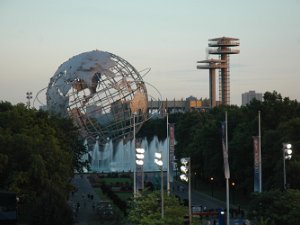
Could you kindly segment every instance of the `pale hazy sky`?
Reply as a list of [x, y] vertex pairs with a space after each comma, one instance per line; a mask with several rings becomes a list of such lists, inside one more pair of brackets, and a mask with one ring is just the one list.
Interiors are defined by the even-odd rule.
[[208, 43], [208, 39], [226, 36], [240, 39], [240, 55], [231, 55], [231, 104], [241, 105], [241, 94], [250, 90], [261, 92], [277, 90], [284, 97], [300, 100], [300, 0], [229, 0], [225, 1], [219, 0], [210, 1], [198, 0], [66, 0], [0, 0], [0, 101], [8, 101], [14, 104], [21, 102], [26, 102], [26, 91], [32, 91], [34, 95], [40, 90], [48, 85], [49, 80], [60, 65], [71, 57], [80, 53], [97, 49], [107, 51], [117, 55], [125, 59], [139, 71], [150, 67], [151, 71], [144, 79], [160, 90], [163, 98], [176, 99], [186, 98], [191, 95], [198, 97], [208, 97], [208, 70], [196, 70], [197, 61], [206, 59], [206, 50]]

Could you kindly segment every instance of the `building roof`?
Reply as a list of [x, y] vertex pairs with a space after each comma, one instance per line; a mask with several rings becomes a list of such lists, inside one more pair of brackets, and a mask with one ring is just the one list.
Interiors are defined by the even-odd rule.
[[212, 59], [201, 60], [203, 61], [197, 61], [197, 63], [219, 63], [226, 62], [226, 60], [215, 59], [211, 58]]
[[209, 41], [216, 41], [225, 40], [223, 39], [229, 40], [238, 41], [239, 39], [238, 38], [226, 37], [222, 36], [224, 37], [221, 37], [217, 38], [209, 39]]

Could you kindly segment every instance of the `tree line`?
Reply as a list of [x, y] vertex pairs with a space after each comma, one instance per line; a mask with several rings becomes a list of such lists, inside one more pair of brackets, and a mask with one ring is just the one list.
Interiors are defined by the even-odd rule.
[[[300, 135], [300, 103], [295, 100], [291, 100], [287, 97], [283, 97], [275, 91], [265, 93], [262, 101], [252, 100], [247, 106], [221, 106], [202, 112], [195, 111], [169, 115], [169, 123], [175, 123], [175, 136], [176, 140], [175, 151], [175, 155], [177, 160], [183, 157], [191, 157], [192, 163], [192, 179], [208, 183], [213, 176], [215, 185], [224, 186], [224, 179], [222, 145], [221, 139], [222, 135], [221, 125], [225, 118], [225, 110], [228, 114], [228, 141], [229, 161], [231, 180], [235, 182], [235, 189], [249, 198], [249, 215], [258, 221], [260, 219], [264, 222], [272, 224], [282, 224], [282, 215], [278, 214], [279, 211], [284, 212], [287, 218], [294, 218], [293, 220], [285, 221], [285, 225], [300, 218], [300, 212], [299, 208], [300, 202]], [[259, 110], [261, 115], [262, 183], [263, 194], [253, 194], [254, 162], [253, 137], [258, 135], [258, 114]], [[159, 138], [163, 139], [167, 136], [165, 130], [166, 118], [162, 119], [152, 119], [145, 123], [139, 135], [144, 136], [146, 132], [148, 137], [158, 134]], [[286, 174], [288, 191], [284, 191], [283, 184], [283, 143], [291, 143], [293, 152], [291, 160], [286, 160]], [[267, 208], [274, 209], [280, 205], [280, 209], [272, 215], [271, 210], [262, 210]], [[270, 200], [272, 196], [277, 199]], [[287, 204], [289, 200], [291, 204]]]
[[[293, 151], [292, 159], [287, 162], [287, 182], [290, 188], [300, 189], [300, 152], [300, 104], [295, 100], [291, 100], [287, 97], [283, 98], [280, 93], [274, 92], [265, 92], [263, 101], [252, 100], [250, 104], [240, 107], [236, 106], [216, 107], [205, 112], [194, 111], [185, 113], [169, 114], [169, 123], [175, 123], [175, 136], [176, 140], [175, 153], [177, 159], [189, 156], [194, 162], [192, 165], [192, 172], [197, 175], [192, 179], [208, 180], [212, 177], [223, 182], [224, 178], [223, 165], [222, 144], [221, 139], [222, 135], [221, 126], [225, 119], [225, 110], [228, 114], [228, 144], [231, 179], [237, 182], [239, 188], [244, 190], [245, 194], [253, 192], [254, 155], [253, 150], [253, 137], [258, 135], [258, 113], [260, 110], [261, 116], [261, 138], [262, 160], [262, 177], [264, 190], [279, 189], [283, 188], [283, 168], [282, 143], [291, 143]], [[157, 134], [160, 139], [166, 138], [166, 118], [161, 119], [153, 119], [146, 122], [137, 136], [145, 136], [150, 137]]]

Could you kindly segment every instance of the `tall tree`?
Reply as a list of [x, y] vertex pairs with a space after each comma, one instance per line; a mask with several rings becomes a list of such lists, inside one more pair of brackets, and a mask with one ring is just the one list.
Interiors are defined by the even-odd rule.
[[[20, 218], [24, 218], [27, 222], [30, 218], [25, 218], [24, 215], [32, 215], [40, 208], [35, 206], [41, 201], [41, 196], [45, 199], [50, 199], [46, 196], [61, 196], [60, 200], [66, 202], [71, 187], [69, 182], [75, 170], [81, 167], [80, 157], [86, 150], [80, 141], [78, 133], [72, 122], [66, 119], [54, 117], [45, 112], [32, 109], [28, 109], [22, 104], [14, 106], [8, 103], [0, 103], [0, 161], [2, 162], [0, 168], [0, 185], [1, 189], [5, 189], [16, 193], [20, 200], [19, 207], [23, 213]], [[47, 217], [40, 217], [41, 221], [36, 223], [45, 224], [47, 220], [51, 221], [50, 217], [61, 216], [71, 217], [67, 214], [58, 214]], [[57, 207], [53, 201], [48, 201], [48, 207]], [[62, 217], [60, 221], [66, 221]]]
[[161, 199], [160, 192], [153, 192], [143, 196], [135, 199], [130, 210], [128, 215], [129, 221], [136, 225], [178, 225], [183, 225], [184, 217], [188, 212], [186, 207], [182, 206], [177, 198], [171, 195], [167, 195], [165, 192], [164, 205], [164, 218], [161, 217]]
[[254, 195], [249, 205], [249, 214], [250, 218], [254, 221], [259, 221], [263, 218], [265, 221], [269, 221], [268, 225], [269, 224], [280, 225], [284, 224], [287, 225], [291, 225], [298, 224], [300, 219], [300, 190], [289, 190], [284, 192], [277, 190], [266, 192], [259, 194]]

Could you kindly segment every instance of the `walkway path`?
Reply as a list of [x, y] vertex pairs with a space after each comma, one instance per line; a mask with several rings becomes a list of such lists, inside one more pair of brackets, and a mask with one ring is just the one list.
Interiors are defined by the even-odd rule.
[[96, 202], [97, 202], [101, 201], [99, 197], [95, 192], [87, 178], [87, 175], [80, 175], [76, 174], [72, 180], [72, 183], [78, 190], [71, 195], [70, 198], [70, 202], [72, 205], [73, 209], [75, 213], [75, 225], [98, 225], [100, 224], [98, 218], [97, 220], [97, 216], [95, 208]]

